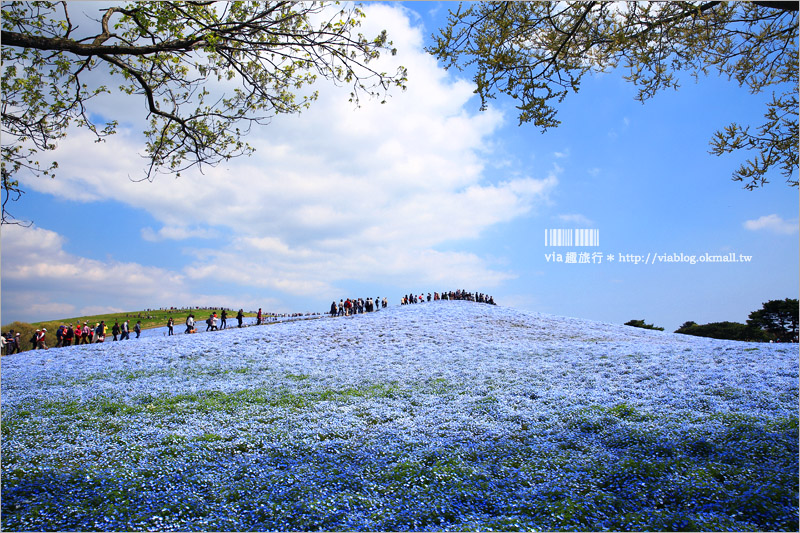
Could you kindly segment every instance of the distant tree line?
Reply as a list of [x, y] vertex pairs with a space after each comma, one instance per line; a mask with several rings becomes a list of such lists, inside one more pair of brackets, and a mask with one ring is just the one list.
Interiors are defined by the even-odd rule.
[[[757, 342], [798, 342], [798, 317], [800, 306], [798, 299], [787, 299], [781, 300], [773, 300], [763, 303], [761, 309], [751, 312], [746, 323], [728, 322], [717, 322], [705, 324], [698, 324], [693, 321], [687, 321], [674, 332], [689, 335], [731, 340]], [[644, 320], [630, 320], [626, 325], [648, 329], [664, 330], [651, 324], [646, 324]]]
[[704, 324], [698, 324], [693, 321], [687, 321], [675, 333], [679, 333], [696, 336], [742, 341], [757, 342], [765, 342], [769, 340], [763, 330], [741, 323], [727, 321]]

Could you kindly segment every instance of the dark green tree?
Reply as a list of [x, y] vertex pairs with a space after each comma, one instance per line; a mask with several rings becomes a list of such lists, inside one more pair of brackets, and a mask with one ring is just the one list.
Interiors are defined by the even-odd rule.
[[747, 323], [750, 326], [766, 332], [769, 337], [780, 342], [798, 342], [798, 320], [799, 308], [798, 299], [787, 299], [781, 300], [772, 300], [764, 303], [761, 309], [750, 313]]
[[646, 329], [656, 330], [660, 331], [664, 331], [664, 328], [655, 326], [652, 324], [646, 324], [644, 320], [630, 320], [623, 325], [629, 326]]
[[22, 195], [18, 175], [21, 171], [54, 178], [58, 162], [43, 160], [72, 125], [88, 129], [99, 141], [116, 131], [116, 120], [99, 121], [90, 109], [93, 97], [116, 90], [136, 97], [148, 121], [145, 135], [143, 180], [162, 172], [178, 174], [189, 167], [213, 164], [254, 151], [243, 139], [253, 125], [268, 123], [274, 115], [301, 112], [317, 98], [317, 93], [306, 89], [320, 77], [351, 87], [351, 102], [366, 94], [384, 99], [390, 87], [404, 87], [407, 72], [402, 68], [390, 75], [371, 67], [383, 51], [394, 53], [385, 31], [370, 39], [357, 32], [363, 13], [356, 4], [335, 8], [318, 2], [269, 1], [229, 2], [198, 1], [182, 2], [146, 2], [81, 4], [81, 10], [94, 10], [94, 18], [74, 12], [79, 9], [69, 2], [6, 2], [2, 3], [2, 189], [4, 194], [2, 220], [7, 223], [6, 204]]
[[711, 140], [711, 153], [718, 155], [740, 150], [749, 151], [751, 155], [732, 175], [749, 189], [765, 184], [772, 169], [779, 169], [790, 185], [798, 186], [798, 2], [683, 2], [603, 2], [587, 1], [565, 2], [530, 2], [486, 2], [462, 4], [450, 14], [448, 24], [441, 29], [429, 51], [448, 68], [474, 68], [474, 81], [484, 109], [499, 93], [508, 95], [517, 100], [520, 124], [531, 122], [545, 130], [557, 126], [557, 107], [570, 92], [577, 93], [584, 74], [619, 68], [639, 90], [637, 99], [643, 102], [665, 88], [679, 88], [679, 74], [703, 76], [715, 71], [756, 93], [773, 94], [764, 114], [764, 122], [756, 128], [734, 123], [720, 129]]
[[726, 321], [706, 324], [697, 324], [693, 322], [684, 323], [675, 333], [720, 339], [743, 341], [762, 341], [766, 340], [764, 333], [760, 329], [740, 323]]

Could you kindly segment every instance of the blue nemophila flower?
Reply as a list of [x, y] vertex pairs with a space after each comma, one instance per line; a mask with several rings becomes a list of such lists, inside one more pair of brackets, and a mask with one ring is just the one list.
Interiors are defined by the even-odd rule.
[[796, 346], [733, 343], [626, 328], [459, 302], [443, 302], [342, 319], [326, 319], [197, 335], [73, 347], [5, 358], [2, 377], [2, 525], [5, 530], [635, 530], [706, 529], [717, 530], [798, 529], [798, 355]]

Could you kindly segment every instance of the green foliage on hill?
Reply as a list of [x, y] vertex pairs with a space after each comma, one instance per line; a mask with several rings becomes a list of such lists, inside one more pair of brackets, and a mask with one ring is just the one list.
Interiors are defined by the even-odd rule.
[[763, 303], [761, 309], [750, 313], [747, 325], [764, 331], [768, 338], [780, 342], [798, 342], [798, 322], [799, 308], [798, 299], [791, 299], [787, 298], [783, 300], [773, 300]]
[[787, 298], [783, 300], [771, 300], [762, 304], [762, 308], [750, 313], [746, 324], [725, 321], [706, 324], [698, 324], [693, 321], [686, 321], [675, 333], [723, 339], [756, 342], [798, 342], [798, 321], [799, 307], [797, 299]]
[[759, 342], [763, 342], [767, 340], [764, 332], [759, 329], [744, 324], [733, 322], [719, 322], [704, 324], [697, 324], [694, 322], [690, 321], [683, 324], [675, 333], [697, 336], [742, 341]]
[[631, 320], [623, 325], [641, 328], [662, 331], [664, 331], [664, 328], [655, 326], [652, 324], [646, 324], [644, 320]]

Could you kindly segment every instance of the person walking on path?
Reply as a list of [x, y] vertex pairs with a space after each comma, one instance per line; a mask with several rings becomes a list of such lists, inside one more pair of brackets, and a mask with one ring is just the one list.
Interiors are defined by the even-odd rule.
[[227, 312], [224, 308], [221, 313], [220, 320], [221, 318], [220, 328], [218, 329], [223, 330], [221, 329], [226, 329], [227, 325]]
[[243, 309], [240, 309], [237, 314], [238, 327], [241, 328], [242, 326], [244, 316]]
[[56, 333], [56, 338], [57, 340], [56, 347], [61, 347], [63, 343], [63, 337], [66, 328], [64, 324], [60, 325]]
[[167, 324], [168, 330], [168, 335], [170, 336], [174, 335], [174, 318], [170, 317]]
[[46, 328], [41, 329], [43, 330], [38, 331], [36, 338], [36, 343], [37, 349], [42, 349], [47, 350], [48, 348], [46, 345], [46, 332], [47, 332]]
[[112, 327], [113, 342], [114, 341], [118, 341], [118, 335], [120, 334], [121, 330], [120, 325], [119, 327], [118, 321], [115, 321], [115, 323]]
[[106, 326], [104, 321], [101, 321], [97, 326], [95, 330], [95, 334], [94, 341], [95, 343], [99, 343], [104, 342]]
[[123, 323], [121, 329], [121, 335], [120, 340], [125, 340], [130, 338], [129, 335], [129, 321], [126, 319]]
[[13, 340], [9, 338], [9, 345], [11, 349], [8, 352], [9, 354], [20, 353], [21, 349], [20, 342], [21, 344], [21, 334], [18, 332], [14, 335]]
[[72, 345], [73, 341], [76, 337], [76, 334], [72, 324], [69, 324], [66, 328], [62, 340], [62, 346], [68, 346]]
[[194, 328], [194, 315], [190, 313], [186, 320], [186, 329], [185, 333], [188, 334], [193, 332]]
[[137, 340], [140, 336], [141, 332], [141, 325], [140, 321], [137, 321], [136, 325], [134, 327], [134, 331], [136, 334], [136, 336]]

